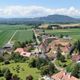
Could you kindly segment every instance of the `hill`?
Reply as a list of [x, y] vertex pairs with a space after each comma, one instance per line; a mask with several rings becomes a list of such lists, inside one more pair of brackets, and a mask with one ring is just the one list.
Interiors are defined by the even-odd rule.
[[76, 22], [74, 23], [80, 22], [80, 19], [75, 18], [64, 15], [58, 15], [54, 14], [56, 15], [51, 15], [44, 17], [30, 18], [0, 18], [0, 24], [33, 24], [46, 22], [59, 23], [59, 22], [62, 23], [67, 23], [65, 22], [70, 23], [72, 22], [73, 23]]

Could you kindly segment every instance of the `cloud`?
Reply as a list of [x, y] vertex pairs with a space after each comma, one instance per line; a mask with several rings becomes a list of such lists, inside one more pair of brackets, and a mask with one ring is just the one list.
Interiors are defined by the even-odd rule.
[[63, 8], [48, 8], [40, 6], [6, 6], [8, 7], [0, 8], [0, 17], [38, 17], [50, 15], [55, 14], [59, 14], [73, 16], [80, 16], [80, 9], [76, 9], [75, 7]]

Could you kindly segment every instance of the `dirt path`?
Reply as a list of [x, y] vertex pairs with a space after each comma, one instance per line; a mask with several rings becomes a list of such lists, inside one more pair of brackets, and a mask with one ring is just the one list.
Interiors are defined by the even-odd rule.
[[17, 29], [13, 34], [8, 42], [8, 44], [9, 44], [15, 35], [18, 31]]

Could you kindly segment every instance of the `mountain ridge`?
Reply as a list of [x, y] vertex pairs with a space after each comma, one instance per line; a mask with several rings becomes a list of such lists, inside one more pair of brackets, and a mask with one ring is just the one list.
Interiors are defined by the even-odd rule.
[[55, 15], [50, 15], [43, 17], [29, 18], [0, 18], [0, 23], [19, 23], [17, 24], [22, 23], [36, 22], [54, 22], [52, 23], [59, 22], [64, 22], [62, 23], [67, 22], [80, 22], [80, 19], [78, 18], [74, 18], [66, 15], [62, 15], [54, 14]]

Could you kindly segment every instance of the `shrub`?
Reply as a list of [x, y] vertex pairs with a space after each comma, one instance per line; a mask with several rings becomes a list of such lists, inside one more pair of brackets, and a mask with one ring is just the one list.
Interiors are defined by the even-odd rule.
[[5, 63], [3, 64], [9, 64], [11, 63], [7, 60], [3, 62]]

